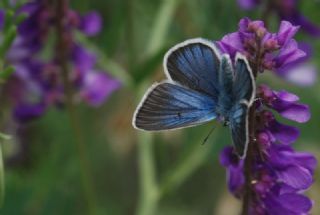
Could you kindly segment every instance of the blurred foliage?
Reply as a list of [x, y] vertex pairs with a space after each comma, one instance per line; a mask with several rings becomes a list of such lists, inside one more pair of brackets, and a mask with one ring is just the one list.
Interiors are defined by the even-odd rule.
[[[90, 49], [99, 53], [99, 62], [100, 66], [122, 81], [124, 85], [122, 89], [113, 94], [104, 105], [96, 109], [80, 105], [78, 109], [84, 138], [93, 176], [96, 199], [96, 214], [134, 214], [142, 204], [140, 200], [148, 201], [147, 206], [155, 205], [156, 209], [154, 213], [160, 215], [237, 214], [239, 205], [227, 192], [224, 168], [219, 165], [218, 154], [222, 147], [231, 143], [230, 136], [227, 129], [213, 123], [183, 130], [158, 133], [153, 136], [134, 130], [131, 125], [131, 118], [142, 92], [154, 82], [165, 78], [162, 68], [162, 59], [165, 52], [171, 46], [188, 38], [201, 37], [218, 40], [225, 34], [236, 30], [239, 19], [245, 15], [255, 20], [260, 17], [260, 11], [246, 12], [239, 10], [235, 0], [118, 0], [72, 0], [72, 7], [84, 13], [91, 10], [97, 10], [104, 18], [104, 27], [102, 33], [97, 37], [89, 41], [83, 41]], [[53, 214], [88, 214], [80, 182], [79, 164], [74, 143], [74, 139], [66, 113], [62, 110], [52, 108], [43, 118], [37, 120], [22, 128], [28, 133], [27, 138], [23, 143], [24, 154], [12, 161], [8, 159], [6, 180], [7, 192], [4, 206], [0, 210], [0, 214]], [[299, 88], [289, 84], [270, 74], [261, 75], [260, 82], [266, 82], [276, 89], [287, 89], [299, 95], [303, 103], [310, 104], [313, 118], [307, 124], [301, 125], [301, 136], [295, 146], [300, 149], [314, 152], [320, 158], [319, 141], [320, 137], [319, 126], [320, 110], [320, 83], [308, 88]], [[301, 1], [301, 11], [315, 22], [320, 23], [320, 3], [316, 1]], [[298, 37], [299, 41], [308, 41], [314, 48], [314, 61], [320, 69], [320, 41], [300, 33]], [[19, 146], [15, 138], [5, 142], [5, 153], [8, 158], [16, 152]], [[317, 181], [308, 193], [317, 203], [320, 199], [320, 185]], [[205, 145], [200, 144], [213, 125], [217, 127]], [[152, 168], [146, 177], [148, 185], [141, 183], [144, 169]], [[150, 150], [153, 157], [141, 157], [144, 152], [140, 150]], [[154, 189], [154, 183], [159, 184], [159, 188], [154, 195], [149, 189]], [[145, 191], [151, 197], [144, 200], [141, 196]], [[271, 23], [272, 28], [277, 29], [277, 19]], [[319, 209], [315, 207], [313, 214], [320, 214]], [[6, 132], [12, 135], [13, 129], [9, 127]], [[146, 159], [145, 168], [141, 164], [141, 160]], [[318, 167], [316, 177], [320, 176]]]

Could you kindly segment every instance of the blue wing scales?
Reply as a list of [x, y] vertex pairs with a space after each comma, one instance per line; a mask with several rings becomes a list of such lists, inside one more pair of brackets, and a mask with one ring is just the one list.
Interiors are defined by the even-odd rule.
[[177, 45], [167, 52], [164, 62], [164, 68], [169, 78], [182, 85], [194, 90], [211, 96], [216, 100], [218, 99], [219, 91], [219, 80], [218, 80], [220, 61], [219, 56], [220, 56], [213, 43], [209, 41], [202, 39], [192, 39]]
[[255, 94], [255, 82], [250, 66], [249, 66], [245, 57], [238, 54], [236, 58], [235, 73], [235, 79], [233, 85], [233, 95], [236, 102], [241, 102], [241, 100], [245, 100], [250, 104], [252, 104]]
[[197, 125], [212, 120], [216, 118], [215, 108], [216, 104], [212, 98], [206, 95], [173, 83], [165, 82], [163, 83], [157, 84], [146, 94], [145, 98], [138, 107], [134, 117], [133, 125], [137, 128], [145, 130], [154, 131], [172, 129]]
[[249, 108], [248, 104], [244, 103], [239, 103], [233, 107], [230, 113], [230, 124], [231, 134], [234, 146], [237, 153], [240, 157], [244, 157], [246, 153], [248, 142], [249, 144], [249, 135], [248, 114]]

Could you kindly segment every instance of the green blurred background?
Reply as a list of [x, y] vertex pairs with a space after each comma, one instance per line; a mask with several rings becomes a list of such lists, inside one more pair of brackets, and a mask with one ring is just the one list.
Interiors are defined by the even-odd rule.
[[[131, 214], [146, 215], [150, 214], [163, 215], [192, 215], [205, 214], [230, 215], [238, 213], [241, 204], [228, 193], [224, 168], [220, 166], [218, 159], [219, 151], [231, 142], [229, 131], [216, 123], [175, 131], [157, 133], [153, 135], [134, 130], [131, 121], [134, 110], [144, 91], [154, 82], [165, 78], [162, 68], [162, 61], [165, 51], [175, 44], [189, 38], [200, 37], [218, 40], [227, 33], [236, 31], [239, 19], [245, 16], [255, 19], [261, 18], [261, 11], [246, 12], [240, 10], [235, 0], [72, 0], [71, 4], [73, 8], [83, 13], [92, 10], [97, 10], [103, 16], [104, 24], [100, 35], [90, 40], [79, 38], [92, 50], [98, 53], [100, 67], [106, 70], [123, 81], [123, 87], [112, 95], [104, 105], [96, 109], [90, 108], [84, 105], [76, 106], [82, 131], [80, 135], [85, 144], [85, 151], [89, 161], [90, 185], [94, 188], [92, 197], [84, 192], [81, 176], [81, 166], [75, 143], [76, 138], [70, 126], [69, 119], [65, 111], [53, 108], [43, 117], [31, 123], [24, 128], [28, 133], [25, 147], [27, 151], [26, 156], [18, 165], [6, 167], [6, 198], [3, 206], [0, 210], [0, 214], [101, 214], [120, 215]], [[264, 82], [276, 89], [286, 89], [299, 95], [303, 103], [310, 104], [312, 117], [308, 123], [298, 126], [301, 130], [301, 136], [295, 144], [296, 149], [313, 152], [320, 159], [319, 131], [320, 107], [320, 85], [318, 80], [314, 86], [306, 88], [296, 87], [285, 82], [272, 74], [266, 73], [260, 76], [260, 82]], [[320, 23], [320, 1], [301, 1], [301, 11], [316, 23]], [[312, 214], [320, 214], [319, 203], [320, 197], [319, 166], [315, 178], [315, 183], [307, 193], [315, 202]], [[314, 56], [312, 60], [320, 69], [320, 40], [314, 39], [300, 32], [297, 38], [300, 41], [306, 41], [314, 47]], [[14, 139], [3, 143], [5, 150], [5, 158], [11, 155], [18, 149]], [[200, 145], [212, 126], [217, 127], [205, 145]], [[270, 28], [274, 31], [278, 29], [277, 18], [273, 15]]]

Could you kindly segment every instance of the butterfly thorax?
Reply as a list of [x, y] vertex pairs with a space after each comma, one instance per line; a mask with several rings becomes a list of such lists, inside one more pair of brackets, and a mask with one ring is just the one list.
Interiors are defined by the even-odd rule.
[[218, 105], [215, 111], [216, 111], [217, 115], [217, 120], [225, 126], [228, 126], [229, 124], [229, 115], [231, 108], [231, 107], [221, 104], [223, 105]]

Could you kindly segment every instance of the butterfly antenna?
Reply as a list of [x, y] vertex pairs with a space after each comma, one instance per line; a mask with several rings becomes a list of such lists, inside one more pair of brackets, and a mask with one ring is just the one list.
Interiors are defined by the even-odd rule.
[[207, 141], [212, 133], [215, 129], [215, 127], [212, 127], [212, 128], [208, 134], [203, 141], [201, 145], [204, 145]]

